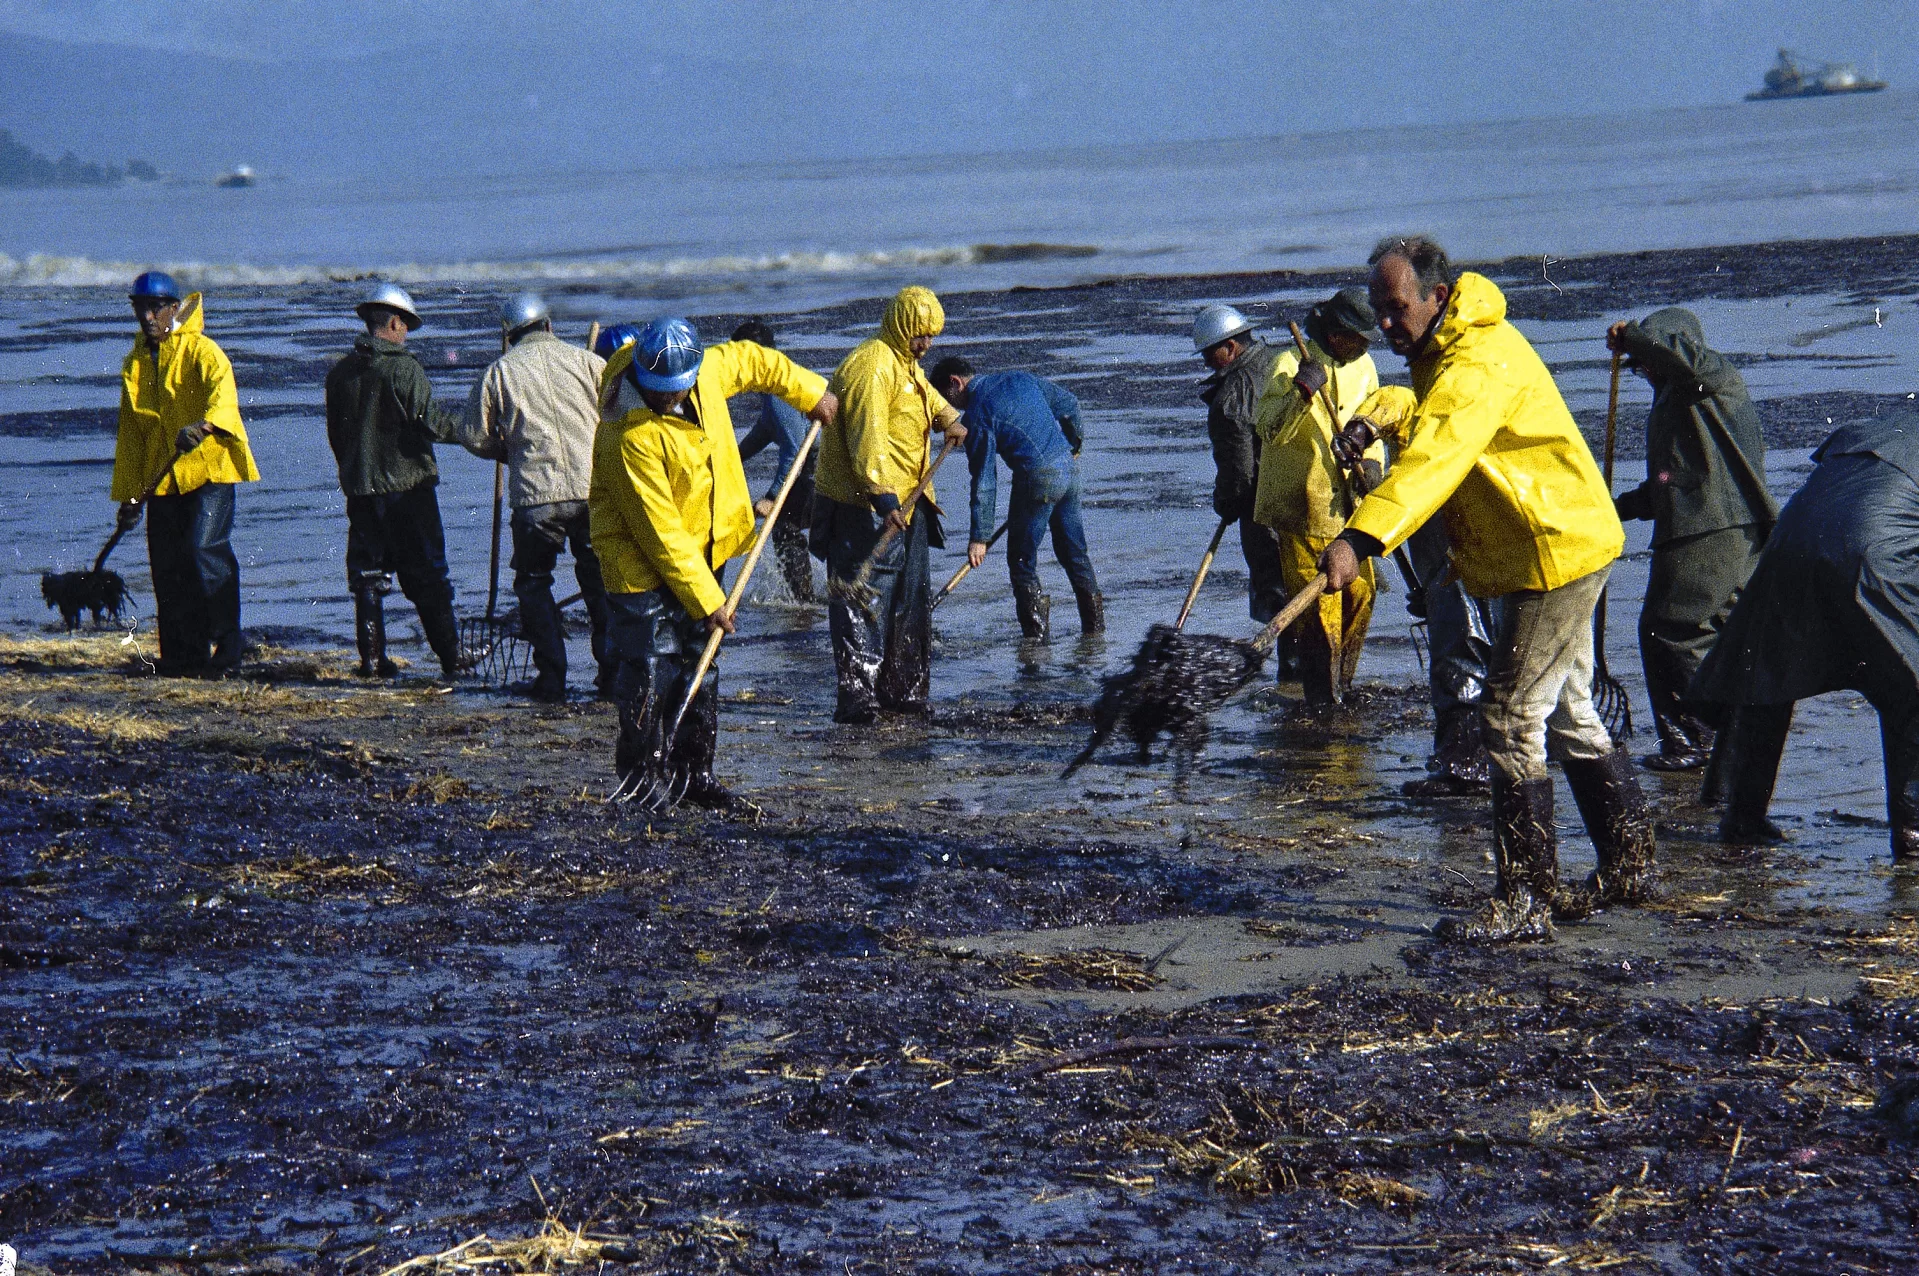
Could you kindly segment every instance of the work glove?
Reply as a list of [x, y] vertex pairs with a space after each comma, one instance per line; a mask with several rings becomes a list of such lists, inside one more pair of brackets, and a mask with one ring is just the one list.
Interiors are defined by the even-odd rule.
[[208, 437], [210, 430], [206, 424], [200, 423], [182, 427], [176, 437], [176, 451], [183, 455], [194, 450]]
[[1339, 464], [1344, 468], [1352, 469], [1379, 438], [1378, 427], [1366, 417], [1354, 417], [1333, 437], [1332, 446]]
[[1328, 381], [1327, 373], [1321, 365], [1310, 361], [1306, 361], [1301, 363], [1294, 377], [1294, 384], [1303, 400], [1310, 402], [1317, 396]]
[[139, 501], [125, 501], [119, 507], [117, 513], [117, 527], [122, 532], [131, 531], [140, 521], [143, 507]]

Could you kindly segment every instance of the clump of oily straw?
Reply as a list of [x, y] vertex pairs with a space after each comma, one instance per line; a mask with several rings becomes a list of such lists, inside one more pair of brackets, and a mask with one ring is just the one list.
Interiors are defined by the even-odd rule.
[[1258, 675], [1266, 654], [1257, 643], [1201, 634], [1186, 634], [1166, 624], [1152, 626], [1128, 670], [1106, 678], [1094, 712], [1094, 731], [1090, 742], [1061, 775], [1064, 779], [1086, 763], [1122, 722], [1137, 746], [1140, 762], [1150, 761], [1150, 748], [1162, 732], [1187, 754], [1196, 754], [1206, 743], [1208, 716]]

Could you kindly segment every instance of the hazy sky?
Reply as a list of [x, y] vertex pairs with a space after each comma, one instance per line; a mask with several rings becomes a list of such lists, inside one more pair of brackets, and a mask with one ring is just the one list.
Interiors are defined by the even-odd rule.
[[[1919, 88], [1919, 6], [1908, 0], [1808, 4], [1805, 0], [1354, 0], [1338, 3], [1069, 3], [972, 0], [801, 3], [796, 0], [658, 0], [623, 5], [580, 0], [359, 0], [274, 4], [235, 0], [0, 0], [0, 123], [39, 148], [113, 160], [135, 153], [185, 173], [247, 160], [261, 167], [346, 174], [372, 166], [411, 165], [438, 174], [492, 166], [503, 151], [562, 167], [824, 158], [1210, 138], [1727, 102], [1755, 86], [1779, 44], [1878, 71], [1898, 88]], [[178, 88], [156, 103], [153, 84]]]

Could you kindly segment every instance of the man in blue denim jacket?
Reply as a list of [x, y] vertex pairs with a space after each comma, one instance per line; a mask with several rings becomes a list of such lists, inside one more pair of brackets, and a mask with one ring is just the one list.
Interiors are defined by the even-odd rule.
[[986, 556], [997, 507], [997, 457], [1006, 461], [1013, 477], [1007, 528], [1009, 569], [1019, 621], [1025, 638], [1044, 641], [1049, 637], [1050, 598], [1042, 593], [1037, 567], [1039, 542], [1050, 525], [1055, 555], [1072, 582], [1083, 635], [1104, 632], [1103, 601], [1088, 552], [1080, 514], [1081, 487], [1077, 457], [1084, 439], [1076, 397], [1055, 384], [1022, 371], [978, 375], [965, 359], [952, 355], [933, 368], [930, 380], [952, 405], [963, 410], [972, 489], [968, 561], [977, 568]]

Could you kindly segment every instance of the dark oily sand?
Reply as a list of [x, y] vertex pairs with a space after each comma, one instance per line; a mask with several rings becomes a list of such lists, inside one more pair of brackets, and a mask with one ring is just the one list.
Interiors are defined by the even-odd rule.
[[[733, 692], [725, 715], [769, 714], [825, 768], [818, 780], [753, 790], [775, 813], [763, 824], [623, 817], [599, 802], [613, 714], [595, 703], [542, 709], [410, 678], [378, 689], [341, 676], [348, 653], [266, 652], [234, 683], [167, 682], [111, 638], [8, 645], [0, 679], [0, 828], [5, 828], [0, 1003], [13, 1029], [0, 1086], [0, 1123], [13, 1172], [0, 1192], [0, 1228], [33, 1264], [55, 1271], [374, 1271], [469, 1241], [586, 1226], [629, 1271], [1396, 1271], [1901, 1272], [1918, 1262], [1919, 1158], [1888, 1080], [1919, 1073], [1919, 941], [1910, 876], [1882, 877], [1887, 903], [1864, 914], [1798, 901], [1790, 884], [1813, 871], [1799, 849], [1735, 853], [1703, 840], [1705, 813], [1670, 803], [1665, 827], [1674, 907], [1567, 926], [1561, 943], [1490, 954], [1431, 947], [1425, 926], [1486, 888], [1482, 833], [1472, 807], [1417, 808], [1353, 783], [1345, 750], [1391, 740], [1418, 697], [1379, 689], [1342, 724], [1283, 723], [1263, 736], [1264, 784], [1200, 774], [1193, 802], [1120, 795], [1130, 776], [1095, 770], [1068, 821], [999, 805], [956, 816], [967, 792], [1042, 793], [1085, 728], [1080, 714], [943, 712], [941, 721], [846, 733], [812, 710]], [[885, 768], [911, 774], [883, 800], [852, 778]]]
[[[1323, 719], [1298, 713], [1298, 686], [1252, 686], [1210, 713], [1207, 751], [1180, 776], [1111, 745], [1068, 783], [1059, 770], [1086, 743], [1100, 686], [1175, 609], [1213, 524], [1198, 368], [1184, 337], [1194, 307], [1217, 298], [1292, 314], [1353, 274], [1118, 280], [1097, 288], [950, 297], [947, 348], [1063, 378], [1088, 406], [1088, 514], [1112, 638], [1019, 646], [1003, 574], [991, 563], [940, 609], [931, 718], [836, 728], [823, 613], [760, 587], [722, 656], [721, 773], [772, 812], [760, 825], [609, 810], [612, 712], [591, 702], [546, 709], [468, 688], [434, 695], [408, 607], [389, 609], [397, 653], [415, 665], [391, 688], [348, 679], [351, 613], [338, 575], [344, 524], [318, 420], [318, 385], [358, 286], [222, 294], [214, 303], [267, 474], [239, 515], [250, 629], [271, 644], [231, 683], [155, 679], [150, 633], [54, 637], [37, 572], [86, 565], [112, 524], [104, 489], [125, 316], [118, 297], [42, 293], [6, 355], [24, 361], [0, 415], [14, 634], [0, 642], [0, 1142], [0, 1235], [34, 1267], [64, 1272], [377, 1271], [487, 1235], [499, 1242], [587, 1226], [586, 1270], [879, 1272], [1906, 1272], [1918, 1265], [1919, 1186], [1909, 1082], [1919, 1071], [1919, 874], [1888, 867], [1875, 717], [1856, 695], [1825, 696], [1800, 707], [1774, 810], [1794, 840], [1762, 851], [1720, 847], [1692, 776], [1647, 776], [1673, 905], [1562, 928], [1559, 943], [1490, 954], [1433, 947], [1430, 923], [1479, 900], [1492, 881], [1483, 808], [1404, 801], [1399, 785], [1422, 774], [1430, 722], [1402, 599], [1381, 598], [1354, 707]], [[1604, 422], [1604, 320], [1688, 303], [1755, 384], [1783, 498], [1829, 423], [1898, 409], [1912, 392], [1913, 240], [1866, 240], [1491, 266], [1590, 432]], [[441, 498], [463, 608], [484, 595], [491, 468], [445, 452]], [[423, 348], [441, 394], [461, 395], [492, 342], [492, 298], [443, 292]], [[823, 367], [872, 329], [877, 301], [785, 318], [789, 346]], [[1613, 575], [1612, 666], [1644, 709], [1630, 622], [1646, 580], [1644, 525]], [[1227, 553], [1200, 600], [1196, 631], [1251, 637], [1243, 577]], [[1563, 872], [1584, 875], [1593, 855], [1559, 786]], [[114, 561], [144, 605], [143, 544], [131, 537]], [[1628, 385], [1623, 449], [1637, 455], [1646, 388]], [[578, 324], [619, 308], [586, 293], [560, 299]], [[73, 342], [93, 343], [97, 373], [57, 363]], [[98, 489], [97, 507], [46, 491]]]

